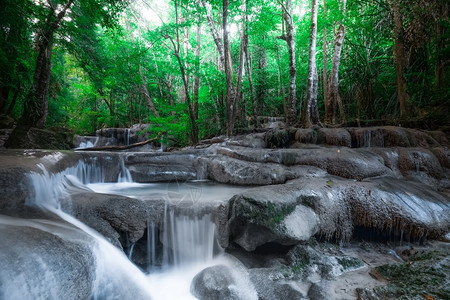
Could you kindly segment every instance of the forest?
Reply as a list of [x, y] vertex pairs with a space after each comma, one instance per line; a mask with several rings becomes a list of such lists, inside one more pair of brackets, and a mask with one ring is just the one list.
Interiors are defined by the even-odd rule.
[[149, 124], [151, 133], [168, 132], [180, 145], [195, 144], [200, 140], [223, 134], [230, 135], [255, 129], [265, 117], [280, 117], [288, 126], [309, 127], [316, 125], [326, 127], [389, 124], [435, 128], [449, 125], [450, 77], [448, 67], [450, 55], [450, 39], [448, 2], [439, 0], [251, 0], [119, 0], [2, 0], [0, 7], [0, 115], [17, 121], [16, 129], [33, 127], [67, 131], [84, 135], [94, 134], [96, 130], [108, 127], [129, 127], [135, 124]]

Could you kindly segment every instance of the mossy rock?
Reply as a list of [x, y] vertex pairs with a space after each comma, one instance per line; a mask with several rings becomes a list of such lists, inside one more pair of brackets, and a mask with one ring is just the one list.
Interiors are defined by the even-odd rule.
[[420, 251], [414, 255], [406, 262], [399, 264], [390, 264], [377, 267], [376, 269], [389, 283], [384, 286], [376, 287], [373, 291], [363, 290], [358, 290], [359, 294], [366, 299], [446, 299], [450, 299], [450, 248], [424, 252]]

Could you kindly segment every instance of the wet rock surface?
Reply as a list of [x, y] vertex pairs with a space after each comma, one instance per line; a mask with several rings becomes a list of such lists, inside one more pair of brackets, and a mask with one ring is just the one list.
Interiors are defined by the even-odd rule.
[[[44, 299], [87, 299], [91, 297], [95, 272], [95, 260], [91, 251], [96, 242], [83, 232], [69, 224], [62, 221], [30, 221], [25, 219], [11, 218], [0, 215], [0, 237], [2, 241], [0, 248], [0, 297], [4, 299], [34, 299], [38, 297]], [[53, 227], [50, 232], [39, 229], [39, 225], [44, 228], [48, 227], [50, 223]], [[67, 238], [66, 232], [71, 232], [71, 238]], [[65, 238], [57, 236], [64, 234]]]
[[258, 294], [258, 299], [264, 300], [281, 299], [307, 299], [303, 293], [295, 287], [294, 288], [293, 283], [286, 280], [277, 280], [277, 278], [273, 276], [273, 270], [269, 268], [254, 268], [249, 271], [251, 280], [254, 285], [256, 290]]
[[[356, 239], [398, 243], [427, 244], [428, 239], [441, 239], [450, 232], [450, 154], [446, 137], [438, 132], [428, 132], [395, 127], [290, 129], [279, 126], [271, 131], [222, 140], [198, 149], [186, 149], [171, 153], [88, 153], [37, 152], [0, 156], [0, 188], [0, 213], [12, 216], [35, 217], [52, 220], [50, 216], [24, 204], [32, 196], [26, 174], [31, 171], [42, 172], [35, 164], [42, 163], [53, 174], [80, 162], [101, 167], [101, 176], [105, 182], [115, 182], [125, 167], [129, 170], [135, 182], [179, 181], [186, 182], [193, 179], [210, 179], [219, 182], [250, 186], [248, 190], [241, 192], [219, 206], [209, 205], [208, 212], [213, 211], [220, 244], [247, 267], [250, 280], [261, 299], [356, 299], [356, 288], [368, 288], [358, 290], [364, 299], [385, 299], [429, 296], [436, 300], [448, 296], [448, 249], [421, 253], [421, 257], [410, 254], [405, 263], [391, 245], [373, 246], [359, 245], [351, 248]], [[146, 236], [151, 222], [158, 230], [164, 216], [164, 201], [149, 202], [115, 195], [100, 194], [85, 190], [71, 190], [71, 200], [62, 203], [64, 209], [95, 229], [129, 255], [131, 245], [136, 246], [133, 256], [144, 267], [146, 256]], [[206, 299], [241, 299], [233, 287], [240, 282], [227, 266], [204, 270], [193, 283], [195, 293]], [[38, 232], [43, 241], [43, 251], [47, 251], [47, 241], [59, 246], [61, 242]], [[430, 278], [437, 284], [428, 289], [421, 278]], [[16, 253], [5, 252], [10, 260]], [[32, 233], [24, 232], [24, 242]], [[57, 254], [57, 261], [67, 259]], [[11, 234], [10, 228], [0, 233]], [[80, 250], [75, 245], [74, 255]], [[91, 175], [80, 173], [83, 178]]]
[[267, 243], [275, 242], [281, 245], [292, 245], [302, 241], [306, 241], [318, 231], [318, 218], [311, 208], [301, 205], [297, 191], [291, 186], [278, 185], [251, 189], [240, 195], [234, 197], [219, 209], [223, 214], [219, 215], [219, 239], [225, 248], [232, 242], [249, 251], [253, 251], [258, 247]]
[[129, 128], [106, 128], [95, 131], [98, 138], [95, 144], [96, 147], [106, 146], [125, 145], [129, 145], [144, 141], [149, 139], [149, 133], [146, 129], [150, 126], [147, 124], [136, 124]]
[[20, 127], [16, 127], [13, 131], [9, 132], [8, 139], [5, 139], [3, 146], [7, 148], [14, 149], [48, 149], [67, 150], [72, 148], [72, 144], [71, 146], [73, 136], [70, 132], [60, 131], [59, 130], [55, 131], [37, 128]]
[[343, 146], [355, 148], [366, 147], [426, 147], [424, 148], [443, 146], [448, 146], [449, 142], [445, 134], [440, 131], [430, 131], [391, 126], [381, 126], [379, 127], [359, 127], [337, 128], [326, 128], [314, 127], [306, 129], [302, 128], [275, 129], [266, 133], [265, 140], [268, 148], [286, 148], [290, 147], [296, 143], [307, 144], [313, 144], [335, 146]]
[[384, 238], [400, 238], [417, 241], [426, 237], [436, 238], [443, 235], [450, 230], [450, 206], [448, 198], [418, 182], [409, 182], [392, 178], [378, 178], [360, 182], [350, 182], [336, 178], [321, 178], [299, 179], [283, 185], [277, 185], [254, 188], [234, 197], [219, 208], [217, 221], [221, 246], [226, 247], [236, 244], [250, 252], [267, 243], [274, 242], [281, 245], [291, 245], [304, 241], [315, 235], [339, 241], [350, 241], [358, 228], [368, 228], [368, 235], [372, 229], [372, 234], [385, 234]]
[[143, 237], [145, 231], [150, 223], [156, 224], [160, 224], [162, 220], [164, 209], [164, 201], [150, 201], [144, 202], [140, 200], [118, 195], [101, 194], [92, 192], [71, 194], [72, 206], [68, 212], [106, 237], [111, 243], [120, 248], [130, 243], [133, 244]]
[[215, 266], [206, 268], [194, 277], [191, 284], [191, 293], [199, 299], [213, 299], [222, 300], [229, 299], [236, 300], [241, 299], [236, 288], [236, 283], [230, 268], [224, 265], [217, 265]]

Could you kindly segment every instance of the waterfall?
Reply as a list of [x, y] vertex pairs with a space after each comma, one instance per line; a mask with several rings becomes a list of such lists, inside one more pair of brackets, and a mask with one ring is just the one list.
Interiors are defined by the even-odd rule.
[[75, 139], [75, 145], [79, 145], [74, 149], [82, 149], [94, 147], [98, 140], [98, 137], [88, 136], [77, 136]]
[[35, 198], [26, 200], [26, 204], [30, 204], [46, 208], [50, 206], [56, 209], [60, 209], [61, 200], [62, 201], [68, 198], [67, 188], [74, 185], [73, 176], [82, 183], [85, 184], [96, 182], [104, 182], [104, 174], [102, 169], [95, 164], [87, 164], [80, 160], [76, 166], [68, 168], [61, 172], [53, 174], [49, 173], [43, 164], [36, 165], [41, 169], [42, 174], [33, 173], [31, 176], [31, 181], [35, 194]]
[[371, 131], [369, 130], [364, 130], [362, 136], [361, 146], [359, 147], [365, 147], [370, 148], [371, 146]]
[[213, 260], [215, 237], [215, 226], [211, 219], [211, 214], [205, 214], [201, 216], [195, 215], [189, 215], [177, 211], [166, 206], [163, 237], [164, 250], [163, 257], [163, 265], [172, 265], [176, 267], [182, 267], [187, 265], [207, 262]]
[[157, 233], [157, 229], [154, 223], [149, 220], [148, 219], [147, 226], [147, 245], [146, 249], [147, 253], [147, 271], [149, 274], [152, 270], [152, 269], [156, 264], [156, 251], [157, 251], [156, 247]]
[[[39, 165], [44, 174], [32, 173], [28, 175], [30, 184], [35, 191], [34, 197], [28, 199], [27, 204], [38, 206], [54, 213], [62, 219], [80, 229], [95, 240], [95, 244], [92, 249], [96, 261], [95, 278], [91, 299], [123, 299], [127, 298], [140, 299], [149, 299], [151, 294], [148, 287], [148, 280], [145, 275], [136, 266], [132, 264], [124, 254], [111, 244], [104, 239], [101, 235], [73, 217], [60, 210], [60, 202], [62, 198], [68, 197], [66, 176], [75, 171], [78, 167], [70, 168], [60, 173], [50, 175], [43, 165]], [[42, 284], [59, 284], [54, 282], [46, 282]]]
[[124, 162], [124, 158], [121, 156], [120, 155], [120, 160], [121, 170], [118, 176], [118, 182], [121, 183], [128, 183], [133, 182], [132, 177], [130, 171], [126, 167]]
[[132, 129], [128, 128], [125, 131], [125, 144], [126, 146], [130, 145], [130, 136], [131, 130]]
[[[60, 208], [63, 201], [70, 202], [70, 194], [81, 189], [89, 189], [82, 184], [99, 183], [104, 184], [105, 176], [102, 169], [97, 164], [95, 159], [90, 165], [80, 160], [78, 164], [59, 173], [52, 174], [42, 165], [38, 165], [42, 172], [29, 174], [30, 184], [35, 192], [33, 197], [27, 200], [27, 204], [37, 206], [57, 214], [60, 218], [73, 225], [90, 237], [89, 247], [92, 247], [92, 253], [95, 260], [95, 279], [92, 283], [92, 292], [91, 299], [150, 299], [150, 295], [156, 299], [194, 299], [190, 292], [190, 284], [194, 276], [203, 269], [216, 263], [218, 258], [214, 256], [222, 249], [217, 245], [215, 235], [215, 225], [212, 219], [212, 214], [203, 210], [196, 205], [185, 206], [176, 201], [177, 205], [167, 199], [162, 224], [157, 224], [149, 217], [147, 222], [146, 245], [137, 243], [130, 246], [127, 251], [129, 257], [109, 243], [99, 234], [71, 216], [63, 212]], [[148, 276], [130, 262], [143, 248], [146, 254]], [[118, 177], [118, 182], [132, 181], [129, 171], [126, 167], [123, 157], [120, 157], [121, 172]], [[112, 182], [106, 193], [115, 192]], [[177, 193], [192, 193], [192, 188], [185, 190]], [[46, 282], [45, 284], [58, 286], [59, 282]], [[170, 192], [166, 185], [166, 193]]]

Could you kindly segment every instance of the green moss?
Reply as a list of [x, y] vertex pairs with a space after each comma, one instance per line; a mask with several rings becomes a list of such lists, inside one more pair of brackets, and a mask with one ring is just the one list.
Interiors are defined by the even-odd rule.
[[354, 269], [362, 267], [363, 265], [362, 261], [354, 257], [336, 257], [337, 260], [340, 265], [342, 265], [342, 266], [344, 270]]
[[414, 255], [409, 261], [401, 264], [385, 265], [376, 268], [378, 272], [388, 280], [388, 285], [375, 288], [374, 292], [382, 299], [424, 299], [424, 295], [428, 295], [434, 299], [450, 299], [450, 265], [449, 250], [445, 251], [436, 251], [423, 253]]
[[279, 230], [283, 230], [283, 228], [278, 227], [288, 215], [294, 211], [296, 204], [285, 205], [281, 205], [270, 202], [270, 201], [265, 205], [252, 199], [244, 198], [247, 203], [243, 203], [240, 215], [245, 218], [250, 222], [255, 224], [264, 226], [272, 229]]

